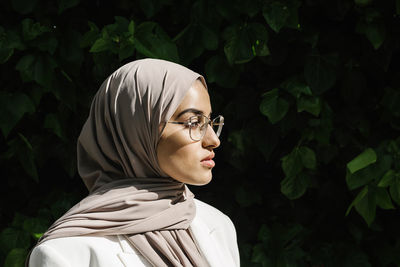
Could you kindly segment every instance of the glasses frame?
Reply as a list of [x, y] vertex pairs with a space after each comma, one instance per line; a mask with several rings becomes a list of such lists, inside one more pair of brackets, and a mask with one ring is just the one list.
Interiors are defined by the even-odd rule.
[[[205, 127], [205, 130], [202, 130], [204, 126], [209, 125], [210, 125], [217, 137], [219, 137], [221, 132], [224, 125], [224, 117], [221, 115], [219, 115], [213, 119], [212, 120], [206, 116], [202, 114], [200, 114], [192, 116], [185, 121], [184, 122], [170, 121], [168, 123], [185, 125], [185, 126], [189, 127], [189, 134], [190, 138], [194, 141], [201, 141], [204, 136], [206, 132], [208, 127]], [[200, 138], [196, 139], [192, 137], [192, 125], [191, 120], [194, 118], [198, 118], [196, 117], [201, 116], [205, 118], [205, 122], [204, 124], [199, 126], [201, 131], [203, 131]], [[214, 131], [213, 126], [216, 125], [222, 125], [217, 132]], [[221, 119], [219, 123], [214, 122], [218, 119]]]

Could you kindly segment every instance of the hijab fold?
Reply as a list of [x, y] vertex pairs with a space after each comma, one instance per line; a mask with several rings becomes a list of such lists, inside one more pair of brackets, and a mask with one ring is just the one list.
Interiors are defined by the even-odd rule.
[[207, 262], [196, 245], [189, 227], [196, 213], [194, 197], [186, 185], [174, 180], [163, 172], [158, 163], [156, 151], [161, 132], [160, 126], [170, 119], [195, 80], [199, 79], [206, 85], [202, 76], [180, 65], [168, 61], [153, 59], [142, 59], [124, 65], [106, 79], [93, 99], [89, 116], [78, 139], [78, 171], [89, 191], [89, 195], [73, 207], [53, 224], [38, 242], [38, 244], [54, 238], [77, 236], [95, 236], [124, 235], [131, 244], [154, 266], [208, 266]]

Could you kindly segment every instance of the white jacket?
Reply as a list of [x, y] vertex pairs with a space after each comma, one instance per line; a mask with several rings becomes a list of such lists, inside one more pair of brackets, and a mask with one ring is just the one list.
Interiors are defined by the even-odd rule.
[[[117, 236], [99, 237], [68, 237], [49, 240], [36, 247], [32, 252], [29, 262], [29, 267], [133, 267], [152, 266], [144, 257], [142, 257], [139, 253], [122, 235]], [[235, 227], [229, 218], [217, 209], [205, 203], [195, 199], [196, 207], [196, 216], [192, 222], [189, 229], [193, 233], [195, 241], [211, 266], [214, 267], [231, 267], [240, 266], [239, 254], [237, 245]]]

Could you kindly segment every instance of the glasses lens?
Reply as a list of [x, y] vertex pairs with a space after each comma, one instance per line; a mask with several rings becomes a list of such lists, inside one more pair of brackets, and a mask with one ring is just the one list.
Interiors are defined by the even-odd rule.
[[190, 136], [193, 140], [197, 141], [201, 139], [202, 138], [204, 122], [204, 118], [200, 115], [196, 116], [194, 116], [189, 119], [190, 121]]
[[215, 118], [212, 122], [213, 129], [217, 136], [218, 137], [220, 136], [224, 123], [224, 118], [221, 116], [219, 116]]

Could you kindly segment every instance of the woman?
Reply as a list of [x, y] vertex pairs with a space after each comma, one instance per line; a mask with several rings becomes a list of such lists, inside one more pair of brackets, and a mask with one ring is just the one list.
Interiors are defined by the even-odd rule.
[[211, 181], [214, 151], [220, 144], [218, 137], [224, 121], [221, 115], [211, 122], [211, 106], [206, 84], [202, 76], [178, 64], [157, 59], [143, 59], [126, 64], [106, 79], [94, 98], [89, 116], [78, 139], [78, 171], [90, 192], [89, 196], [76, 205], [52, 225], [32, 251], [29, 260], [29, 267], [48, 266], [72, 267], [164, 266], [240, 266], [234, 226], [229, 218], [214, 208], [194, 198], [185, 184], [204, 185]]

